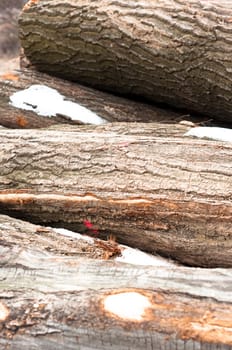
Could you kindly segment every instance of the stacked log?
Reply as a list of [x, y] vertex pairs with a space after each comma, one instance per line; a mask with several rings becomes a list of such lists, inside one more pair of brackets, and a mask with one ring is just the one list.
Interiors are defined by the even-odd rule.
[[0, 156], [4, 169], [0, 181], [0, 204], [1, 212], [28, 219], [33, 222], [64, 226], [78, 231], [83, 230], [82, 223], [87, 219], [95, 225], [101, 237], [114, 235], [118, 241], [144, 250], [172, 257], [183, 263], [195, 266], [218, 267], [231, 267], [232, 261], [232, 207], [231, 203], [232, 171], [230, 164], [232, 145], [192, 139], [182, 135], [189, 128], [179, 124], [179, 137], [172, 124], [140, 124], [136, 126], [127, 124], [108, 124], [92, 128], [85, 126], [64, 130], [6, 130], [0, 131], [1, 143], [3, 148]]
[[[30, 68], [4, 75], [0, 77], [0, 281], [0, 349], [22, 350], [41, 349], [58, 350], [90, 349], [94, 350], [159, 349], [232, 349], [231, 323], [232, 305], [232, 207], [231, 200], [232, 176], [231, 157], [232, 143], [191, 137], [187, 132], [198, 125], [215, 125], [220, 122], [231, 122], [231, 30], [232, 6], [229, 0], [219, 1], [183, 0], [138, 1], [134, 2], [105, 0], [29, 0], [20, 15], [19, 29], [21, 41]], [[53, 108], [57, 101], [48, 96], [55, 96], [81, 114], [84, 107], [102, 121], [102, 125], [89, 125], [85, 119]], [[120, 258], [126, 248], [122, 244], [151, 253], [155, 263], [136, 260], [136, 264]], [[87, 234], [93, 238], [77, 238], [76, 232]], [[41, 99], [39, 95], [41, 89], [51, 93]], [[139, 96], [140, 102], [131, 99]]]
[[[227, 350], [231, 348], [232, 341], [231, 336], [231, 290], [232, 276], [231, 269], [197, 269], [178, 266], [158, 267], [121, 264], [110, 261], [93, 260], [86, 258], [89, 254], [69, 238], [62, 238], [63, 255], [61, 255], [57, 237], [52, 229], [46, 229], [24, 222], [0, 215], [0, 252], [2, 257], [0, 272], [0, 349], [8, 349], [64, 349], [73, 350], [78, 348], [101, 349], [144, 349], [184, 348], [188, 350], [196, 347]], [[136, 305], [131, 301], [136, 300]]]
[[74, 0], [42, 0], [38, 1], [29, 1], [20, 17], [20, 37], [26, 55], [34, 66], [39, 70], [100, 89], [127, 95], [139, 96], [154, 102], [165, 103], [175, 107], [188, 109], [224, 121], [231, 122], [232, 103], [231, 98], [231, 83], [232, 77], [231, 54], [232, 6], [230, 0], [209, 0], [206, 5], [204, 0], [191, 0], [187, 2], [183, 0], [137, 1], [133, 2], [108, 0], [95, 1], [85, 0], [78, 2]]

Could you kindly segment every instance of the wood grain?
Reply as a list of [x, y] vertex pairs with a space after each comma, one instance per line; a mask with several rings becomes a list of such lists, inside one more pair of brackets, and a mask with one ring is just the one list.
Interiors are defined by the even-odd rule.
[[232, 181], [231, 154], [231, 144], [213, 141], [192, 139], [182, 135], [189, 128], [180, 124], [176, 130], [173, 125], [163, 124], [112, 124], [96, 127], [79, 126], [78, 128], [54, 130], [0, 130], [2, 150], [0, 156], [0, 163], [4, 164], [0, 178], [0, 212], [22, 217], [34, 222], [65, 226], [78, 231], [83, 229], [83, 221], [88, 220], [92, 222], [102, 238], [111, 234], [115, 235], [118, 241], [134, 247], [172, 257], [186, 264], [198, 266], [231, 267], [232, 259], [232, 214], [231, 195]]
[[232, 78], [231, 55], [232, 6], [231, 1], [210, 0], [206, 2], [202, 0], [164, 0], [155, 1], [145, 0], [134, 1], [117, 0], [104, 0], [98, 1], [84, 0], [80, 1], [72, 0], [41, 0], [36, 2], [32, 1], [24, 9], [20, 17], [20, 38], [26, 54], [30, 61], [40, 70], [101, 89], [128, 95], [141, 96], [151, 101], [165, 103], [169, 105], [194, 111], [224, 121], [231, 122], [232, 105], [231, 100], [231, 84]]

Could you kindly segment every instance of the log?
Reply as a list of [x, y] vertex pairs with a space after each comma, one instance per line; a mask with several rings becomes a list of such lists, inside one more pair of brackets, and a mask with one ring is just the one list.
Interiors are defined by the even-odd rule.
[[[195, 348], [218, 350], [228, 350], [232, 347], [231, 326], [231, 315], [232, 311], [231, 298], [232, 270], [190, 268], [181, 266], [165, 267], [139, 266], [79, 257], [78, 250], [67, 257], [58, 252], [66, 239], [68, 245], [75, 243], [66, 238], [55, 237], [55, 233], [48, 229], [43, 231], [41, 227], [0, 215], [0, 253], [2, 257], [0, 263], [0, 348], [16, 350], [47, 349], [52, 350], [73, 349], [106, 350], [121, 350], [182, 349], [191, 350]], [[122, 312], [125, 307], [125, 299], [127, 303], [127, 312]], [[56, 240], [56, 251], [52, 250]]]
[[188, 127], [180, 124], [176, 130], [173, 125], [163, 124], [125, 124], [108, 124], [96, 127], [86, 126], [71, 129], [67, 127], [59, 130], [0, 130], [1, 147], [0, 162], [3, 166], [0, 177], [0, 212], [23, 218], [33, 222], [65, 227], [80, 232], [86, 232], [83, 223], [87, 220], [91, 223], [101, 239], [111, 234], [115, 236], [117, 241], [147, 251], [171, 257], [183, 263], [195, 266], [218, 267], [232, 267], [232, 210], [231, 197], [232, 179], [231, 156], [232, 144], [206, 140], [198, 140], [183, 136]]
[[[177, 122], [184, 119], [199, 123], [208, 123], [206, 118], [188, 114], [181, 112], [176, 112], [162, 108], [143, 103], [136, 102], [123, 98], [118, 97], [92, 89], [44, 74], [31, 70], [25, 69], [19, 72], [14, 72], [0, 76], [0, 124], [9, 128], [37, 128], [46, 127], [57, 124], [79, 124], [78, 122], [60, 114], [56, 115], [51, 118], [41, 116], [31, 111], [20, 109], [9, 105], [10, 97], [14, 93], [28, 88], [33, 85], [44, 85], [57, 90], [60, 94], [64, 95], [66, 99], [77, 103], [89, 109], [108, 121], [125, 121], [132, 122], [137, 121], [152, 122]], [[45, 104], [51, 103], [47, 98]]]
[[227, 122], [232, 122], [231, 115], [232, 111], [231, 92], [232, 73], [231, 56], [232, 5], [230, 0], [208, 0], [207, 5], [204, 0], [189, 0], [187, 4], [185, 0], [162, 0], [158, 1], [140, 0], [134, 2], [106, 0], [97, 1], [87, 0], [78, 1], [74, 0], [42, 0], [38, 1], [30, 1], [24, 8], [20, 16], [19, 23], [20, 39], [26, 55], [33, 65], [39, 70], [100, 89], [127, 95], [140, 96], [151, 101], [159, 102], [180, 108], [185, 108]]

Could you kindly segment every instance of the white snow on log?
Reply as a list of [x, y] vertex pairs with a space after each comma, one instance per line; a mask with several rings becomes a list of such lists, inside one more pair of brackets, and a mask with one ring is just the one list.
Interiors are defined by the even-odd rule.
[[132, 248], [125, 246], [119, 246], [122, 248], [122, 252], [121, 256], [115, 258], [115, 261], [132, 264], [139, 265], [161, 266], [175, 266], [177, 265], [173, 262], [159, 256], [152, 255], [141, 251], [137, 249]]
[[67, 236], [75, 239], [82, 240], [83, 240], [91, 244], [94, 244], [94, 239], [92, 237], [82, 234], [75, 232], [62, 228], [53, 228], [53, 232], [54, 231], [59, 234]]
[[193, 136], [199, 138], [204, 138], [213, 140], [222, 141], [232, 142], [232, 129], [227, 128], [213, 127], [194, 127], [196, 128], [191, 128], [188, 132], [183, 135], [186, 136]]
[[30, 110], [37, 113], [38, 115], [50, 117], [55, 116], [58, 114], [63, 115], [73, 120], [79, 121], [83, 123], [91, 124], [95, 124], [97, 125], [106, 123], [107, 121], [96, 114], [90, 110], [74, 102], [65, 100], [65, 97], [56, 90], [47, 86], [43, 85], [33, 85], [28, 88], [24, 90], [18, 91], [10, 96], [10, 104], [15, 107], [26, 110]]
[[[119, 245], [119, 246], [121, 250], [122, 251], [121, 256], [114, 258], [114, 261], [130, 264], [136, 265], [153, 266], [168, 266], [172, 267], [177, 265], [174, 261], [164, 258], [161, 257], [157, 255], [153, 255], [143, 252], [138, 249], [131, 248], [127, 246], [123, 245]], [[75, 239], [84, 240], [90, 244], [94, 244], [95, 239], [89, 236], [75, 232], [62, 228], [53, 228], [53, 232], [54, 231], [59, 234], [67, 236]]]
[[151, 306], [149, 299], [145, 296], [137, 292], [121, 292], [121, 293], [110, 295], [105, 298], [104, 302], [104, 306], [105, 310], [125, 320], [132, 321], [142, 321], [145, 315], [146, 310]]

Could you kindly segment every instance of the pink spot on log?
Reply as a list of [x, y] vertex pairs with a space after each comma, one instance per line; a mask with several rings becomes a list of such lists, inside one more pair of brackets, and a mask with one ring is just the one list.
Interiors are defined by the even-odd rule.
[[98, 234], [98, 230], [93, 228], [93, 224], [89, 221], [88, 220], [84, 220], [83, 223], [86, 228], [94, 234], [96, 235]]

